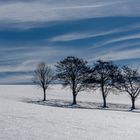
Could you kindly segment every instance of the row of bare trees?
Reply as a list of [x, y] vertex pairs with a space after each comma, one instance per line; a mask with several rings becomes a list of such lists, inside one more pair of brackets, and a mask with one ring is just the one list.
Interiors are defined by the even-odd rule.
[[100, 60], [96, 61], [92, 67], [88, 65], [88, 62], [80, 58], [78, 58], [73, 56], [69, 56], [63, 60], [58, 62], [55, 66], [56, 70], [55, 75], [54, 73], [50, 67], [44, 63], [40, 63], [34, 72], [33, 80], [34, 84], [38, 85], [39, 86], [43, 89], [44, 97], [44, 102], [46, 99], [46, 91], [48, 88], [50, 84], [54, 83], [54, 81], [61, 83], [64, 87], [69, 86], [72, 92], [73, 100], [73, 104], [76, 104], [76, 98], [79, 92], [89, 89], [93, 90], [100, 89], [101, 91], [102, 96], [103, 100], [103, 107], [106, 107], [106, 101], [108, 94], [112, 92], [115, 88], [116, 91], [116, 89], [121, 92], [125, 92], [130, 96], [132, 103], [132, 109], [135, 109], [135, 101], [140, 94], [140, 74], [138, 69], [133, 69], [127, 66], [120, 67], [114, 64], [113, 62], [109, 61], [104, 61]]

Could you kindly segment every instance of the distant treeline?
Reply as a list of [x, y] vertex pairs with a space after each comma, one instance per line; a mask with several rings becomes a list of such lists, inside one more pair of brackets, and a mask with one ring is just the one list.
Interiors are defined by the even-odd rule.
[[43, 99], [45, 102], [46, 98], [46, 91], [50, 85], [52, 83], [55, 81], [59, 81], [64, 87], [69, 86], [72, 92], [73, 100], [73, 105], [77, 103], [76, 98], [79, 92], [86, 90], [91, 90], [95, 91], [96, 89], [100, 89], [101, 91], [102, 96], [103, 100], [103, 107], [106, 107], [106, 101], [108, 94], [114, 91], [114, 90], [118, 90], [120, 92], [124, 92], [128, 94], [131, 100], [132, 104], [132, 109], [135, 109], [135, 102], [137, 98], [140, 94], [140, 72], [138, 69], [129, 67], [127, 65], [123, 66], [119, 66], [115, 64], [111, 61], [107, 61], [99, 60], [95, 62], [92, 66], [89, 66], [87, 61], [81, 58], [80, 58], [73, 56], [69, 56], [64, 59], [56, 63], [56, 66], [55, 64], [56, 69], [55, 74], [52, 70], [51, 67], [46, 64], [43, 62], [39, 63], [33, 75], [33, 83], [39, 86], [43, 89], [44, 99]]

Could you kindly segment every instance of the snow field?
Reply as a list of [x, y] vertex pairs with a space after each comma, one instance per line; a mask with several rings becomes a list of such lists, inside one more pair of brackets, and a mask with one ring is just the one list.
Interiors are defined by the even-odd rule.
[[[11, 85], [7, 86], [3, 84], [0, 88], [0, 140], [113, 140], [140, 140], [140, 113], [136, 112], [116, 111], [111, 110], [89, 109], [74, 108], [60, 107], [54, 107], [46, 105], [40, 105], [32, 103], [28, 103], [28, 101], [32, 101], [42, 100], [42, 95], [40, 90], [33, 86], [21, 85]], [[67, 89], [61, 89], [61, 87], [57, 85], [48, 90], [48, 100], [55, 99], [65, 101], [71, 101], [72, 99], [70, 91]], [[103, 102], [101, 97], [98, 92], [93, 94], [89, 93], [80, 93], [77, 98], [79, 102], [82, 101], [82, 103], [87, 102]], [[131, 104], [130, 100], [127, 96], [123, 95], [110, 95], [108, 99], [109, 103], [118, 103]], [[140, 104], [139, 98], [137, 101], [137, 105]]]

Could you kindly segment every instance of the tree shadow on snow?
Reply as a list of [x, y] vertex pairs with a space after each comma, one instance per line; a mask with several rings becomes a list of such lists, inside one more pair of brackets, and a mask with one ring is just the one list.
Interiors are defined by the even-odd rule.
[[116, 104], [110, 103], [106, 104], [109, 106], [105, 108], [103, 108], [101, 103], [91, 102], [78, 101], [76, 105], [72, 105], [70, 101], [66, 101], [58, 99], [51, 99], [44, 101], [40, 100], [42, 101], [24, 100], [24, 102], [29, 103], [40, 105], [47, 106], [56, 107], [65, 108], [80, 109], [92, 109], [101, 110], [116, 111], [131, 112], [136, 113], [140, 113], [140, 107], [136, 109], [132, 110], [131, 111], [131, 107], [130, 105], [122, 104]]

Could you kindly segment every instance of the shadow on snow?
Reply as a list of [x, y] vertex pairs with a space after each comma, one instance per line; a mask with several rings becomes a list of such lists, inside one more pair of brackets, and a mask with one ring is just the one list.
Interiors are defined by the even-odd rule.
[[102, 103], [90, 102], [78, 101], [76, 105], [72, 105], [70, 101], [66, 101], [58, 99], [48, 99], [50, 100], [42, 101], [43, 100], [38, 101], [28, 100], [24, 100], [24, 102], [29, 103], [40, 105], [46, 106], [57, 107], [65, 108], [80, 109], [92, 109], [101, 110], [116, 111], [131, 112], [136, 113], [140, 113], [140, 108], [137, 108], [133, 110], [131, 110], [131, 106], [126, 104], [116, 104], [110, 103], [106, 104], [109, 106], [105, 108], [103, 106], [102, 108]]

